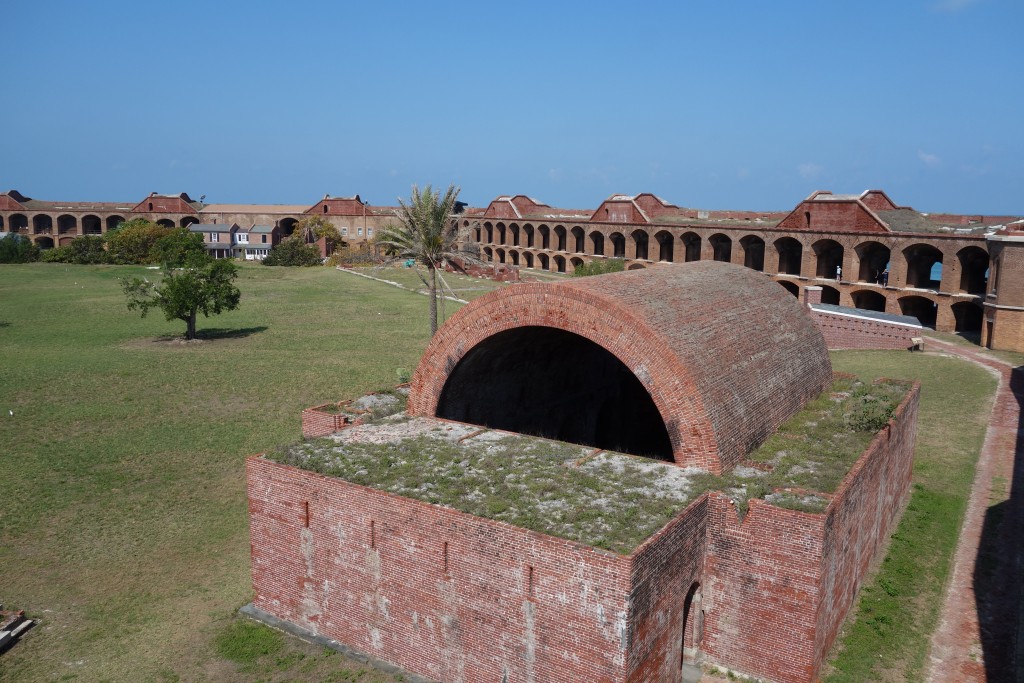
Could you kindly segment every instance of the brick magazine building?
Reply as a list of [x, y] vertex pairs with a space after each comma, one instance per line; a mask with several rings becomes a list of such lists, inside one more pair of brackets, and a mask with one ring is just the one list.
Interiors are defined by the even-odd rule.
[[[723, 493], [697, 490], [648, 529], [641, 508], [660, 495], [615, 478], [625, 472], [642, 473], [655, 488], [680, 478], [735, 470], [755, 446], [833, 381], [822, 334], [800, 304], [768, 278], [736, 265], [706, 262], [566, 281], [505, 287], [463, 307], [432, 339], [413, 377], [405, 417], [345, 429], [331, 438], [343, 449], [367, 448], [369, 470], [417, 471], [395, 454], [425, 451], [431, 438], [451, 460], [444, 472], [408, 494], [387, 489], [364, 470], [322, 472], [260, 455], [247, 461], [255, 600], [248, 613], [394, 664], [430, 680], [507, 683], [553, 681], [682, 681], [703, 661], [773, 682], [814, 681], [867, 572], [894, 527], [909, 491], [918, 399], [917, 386], [906, 389], [890, 421], [871, 441], [833, 492], [776, 492], [819, 499], [814, 510], [788, 508], [771, 497], [750, 500], [745, 516]], [[488, 453], [503, 443], [494, 480], [554, 476], [527, 525], [466, 512], [474, 491], [431, 503], [429, 490], [481, 473]], [[617, 502], [625, 505], [592, 528], [600, 530], [615, 522], [644, 530], [625, 547], [599, 547], [555, 523]], [[579, 471], [584, 482], [613, 481], [605, 502], [573, 498], [571, 480]], [[544, 448], [563, 454], [549, 464]]]
[[[917, 317], [923, 325], [942, 331], [975, 334], [990, 348], [1024, 351], [1024, 279], [1023, 250], [1011, 247], [1024, 225], [1020, 217], [928, 214], [895, 204], [882, 190], [871, 190], [855, 196], [815, 192], [788, 212], [706, 211], [678, 207], [650, 194], [612, 195], [596, 209], [557, 209], [522, 195], [497, 197], [485, 208], [467, 208], [458, 223], [465, 240], [480, 244], [482, 257], [498, 264], [563, 272], [594, 259], [625, 258], [629, 268], [644, 268], [659, 264], [711, 260], [735, 263], [766, 274], [795, 295], [807, 284], [822, 286], [822, 304]], [[143, 217], [165, 225], [237, 224], [241, 235], [261, 225], [275, 241], [290, 234], [303, 216], [318, 215], [328, 218], [351, 245], [370, 240], [394, 218], [395, 207], [369, 205], [358, 197], [325, 197], [312, 205], [203, 204], [185, 194], [165, 195], [154, 193], [138, 202], [72, 202], [35, 200], [12, 190], [0, 194], [0, 231], [19, 232], [44, 248], [65, 244], [78, 235], [103, 234], [129, 218]], [[1007, 273], [998, 291], [989, 272]], [[1007, 262], [996, 268], [997, 257]]]

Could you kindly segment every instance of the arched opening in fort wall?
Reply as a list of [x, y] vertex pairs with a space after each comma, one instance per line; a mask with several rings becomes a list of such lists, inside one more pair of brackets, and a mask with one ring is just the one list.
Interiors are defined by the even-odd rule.
[[504, 331], [485, 339], [468, 352], [451, 372], [438, 402], [437, 415], [441, 417], [521, 433], [672, 461], [672, 448], [666, 427], [651, 397], [637, 378], [621, 361], [604, 348], [581, 336], [557, 328], [529, 326]]

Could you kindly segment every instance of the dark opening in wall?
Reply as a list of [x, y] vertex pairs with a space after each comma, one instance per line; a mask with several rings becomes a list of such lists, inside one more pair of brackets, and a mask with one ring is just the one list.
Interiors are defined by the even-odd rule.
[[527, 326], [495, 334], [473, 347], [449, 374], [438, 403], [437, 413], [439, 417], [659, 459], [673, 461], [672, 448], [667, 429], [650, 395], [632, 372], [609, 351], [581, 336], [555, 328]]

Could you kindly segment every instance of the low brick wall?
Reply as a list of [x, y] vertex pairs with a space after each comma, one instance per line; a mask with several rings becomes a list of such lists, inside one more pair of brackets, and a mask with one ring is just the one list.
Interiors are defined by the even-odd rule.
[[307, 439], [323, 437], [362, 422], [360, 419], [352, 420], [351, 416], [337, 412], [340, 403], [330, 403], [302, 410], [301, 414], [302, 426], [302, 436]]
[[778, 508], [762, 500], [752, 500], [746, 516], [741, 522], [731, 501], [717, 493], [710, 494], [705, 571], [709, 588], [703, 596], [707, 615], [705, 649], [709, 659], [731, 669], [779, 683], [807, 683], [815, 680], [868, 570], [894, 530], [910, 490], [920, 386], [915, 384], [901, 403], [888, 426], [879, 433], [842, 482], [823, 513], [816, 514]]
[[809, 313], [823, 334], [827, 347], [832, 350], [855, 349], [907, 350], [913, 345], [912, 338], [921, 336], [924, 330], [903, 325], [810, 309]]
[[825, 512], [821, 585], [821, 593], [825, 597], [819, 605], [817, 643], [819, 661], [830, 649], [849, 610], [853, 605], [864, 578], [874, 562], [881, 560], [880, 551], [884, 550], [901, 517], [903, 507], [910, 495], [920, 393], [920, 385], [915, 383], [887, 426], [878, 434], [841, 484]]

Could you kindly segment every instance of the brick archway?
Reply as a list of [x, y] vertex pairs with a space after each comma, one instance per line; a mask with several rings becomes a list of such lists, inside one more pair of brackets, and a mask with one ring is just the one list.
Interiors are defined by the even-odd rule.
[[[413, 377], [408, 411], [414, 415], [436, 416], [443, 391], [460, 362], [481, 344], [493, 343], [502, 333], [528, 327], [553, 328], [577, 335], [605, 350], [629, 370], [650, 397], [667, 431], [675, 463], [720, 472], [733, 466], [780, 423], [831, 382], [831, 368], [822, 336], [794, 298], [759, 274], [736, 265], [705, 261], [677, 268], [657, 268], [548, 284], [526, 284], [493, 292], [460, 309], [431, 341]], [[574, 357], [556, 357], [552, 363], [574, 364]], [[481, 375], [476, 381], [486, 383], [489, 378]]]

